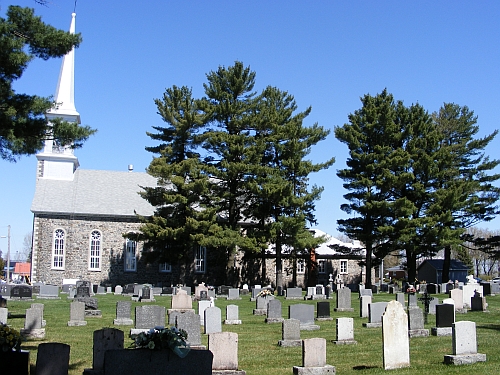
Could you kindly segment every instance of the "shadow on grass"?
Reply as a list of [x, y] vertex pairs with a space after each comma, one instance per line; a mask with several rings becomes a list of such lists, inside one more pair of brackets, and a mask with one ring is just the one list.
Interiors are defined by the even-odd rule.
[[500, 331], [500, 324], [480, 324], [482, 325], [477, 325], [477, 328], [484, 329], [486, 329]]
[[354, 365], [353, 370], [363, 370], [375, 368], [378, 368], [378, 366], [374, 366], [358, 365], [360, 366], [355, 366]]

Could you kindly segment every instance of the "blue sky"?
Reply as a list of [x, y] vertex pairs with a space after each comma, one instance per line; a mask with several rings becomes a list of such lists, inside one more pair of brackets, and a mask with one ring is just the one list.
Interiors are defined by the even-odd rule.
[[[466, 105], [477, 114], [481, 137], [497, 129], [500, 102], [500, 1], [231, 1], [117, 1], [79, 0], [76, 7], [76, 30], [83, 35], [83, 42], [76, 52], [75, 75], [75, 102], [83, 123], [99, 130], [77, 153], [82, 169], [127, 170], [127, 164], [133, 164], [135, 171], [144, 171], [153, 156], [143, 148], [155, 144], [145, 133], [162, 124], [153, 101], [163, 95], [165, 89], [174, 85], [191, 87], [195, 96], [202, 97], [206, 73], [239, 60], [256, 72], [256, 92], [271, 84], [294, 95], [300, 111], [312, 105], [312, 113], [306, 120], [305, 125], [318, 124], [333, 131], [328, 138], [313, 148], [310, 157], [318, 163], [334, 156], [337, 162], [329, 169], [313, 175], [310, 182], [325, 187], [316, 211], [319, 229], [331, 234], [337, 233], [336, 219], [347, 217], [339, 208], [345, 192], [335, 170], [345, 167], [348, 149], [334, 138], [333, 129], [347, 122], [347, 115], [360, 107], [360, 97], [368, 93], [375, 95], [385, 88], [405, 104], [420, 103], [430, 112], [437, 111], [445, 101]], [[34, 194], [36, 158], [30, 155], [13, 164], [0, 160], [0, 236], [7, 235], [7, 225], [11, 225], [11, 255], [21, 252], [24, 236], [32, 230], [31, 202]], [[15, 87], [17, 91], [46, 96], [54, 95], [61, 61], [33, 61]], [[0, 16], [4, 16], [8, 5], [30, 6], [47, 23], [65, 30], [69, 29], [74, 4], [73, 0], [50, 0], [47, 6], [37, 5], [33, 0], [17, 1], [0, 0]], [[500, 158], [500, 141], [497, 137], [486, 151], [491, 158]], [[479, 226], [493, 230], [500, 229], [500, 219]], [[0, 249], [6, 253], [7, 240], [0, 238]]]

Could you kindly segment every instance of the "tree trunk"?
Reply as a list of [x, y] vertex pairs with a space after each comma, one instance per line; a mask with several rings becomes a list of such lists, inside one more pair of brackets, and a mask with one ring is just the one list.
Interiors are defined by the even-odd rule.
[[372, 244], [371, 242], [367, 242], [366, 247], [366, 256], [365, 263], [366, 261], [365, 270], [365, 288], [367, 289], [371, 289], [372, 287], [371, 279], [372, 259], [372, 252], [373, 252], [372, 248]]
[[265, 283], [267, 277], [266, 272], [266, 258], [265, 253], [266, 249], [264, 248], [262, 248], [261, 253], [261, 263], [262, 261], [261, 268], [262, 268], [261, 277], [260, 283], [263, 284]]
[[406, 251], [407, 265], [408, 279], [408, 283], [413, 285], [415, 283], [416, 277], [416, 255], [410, 251]]
[[441, 283], [446, 283], [450, 280], [449, 275], [450, 266], [451, 260], [451, 246], [447, 245], [449, 246], [445, 246], [444, 251], [444, 259], [442, 273]]

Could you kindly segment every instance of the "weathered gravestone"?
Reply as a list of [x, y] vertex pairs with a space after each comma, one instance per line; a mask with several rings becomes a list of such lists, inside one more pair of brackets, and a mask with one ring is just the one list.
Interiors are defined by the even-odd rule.
[[40, 287], [40, 291], [38, 297], [38, 298], [43, 299], [60, 299], [59, 294], [59, 287], [55, 285], [46, 285], [42, 284]]
[[334, 366], [326, 364], [326, 340], [323, 338], [313, 338], [302, 340], [302, 367], [296, 366], [293, 367], [293, 375], [310, 374], [320, 375], [329, 374], [335, 374], [336, 370]]
[[105, 352], [108, 350], [124, 349], [124, 332], [118, 329], [110, 328], [104, 328], [93, 332], [93, 356], [92, 369], [85, 369], [83, 375], [100, 375], [104, 369], [104, 362]]
[[408, 308], [418, 307], [417, 296], [415, 293], [408, 293]]
[[224, 322], [224, 324], [232, 325], [236, 325], [241, 324], [241, 320], [239, 318], [239, 309], [238, 305], [227, 305], [226, 308], [226, 319]]
[[333, 320], [333, 319], [330, 315], [330, 302], [326, 301], [322, 302], [317, 302], [316, 312], [317, 310], [316, 320], [321, 321], [326, 321]]
[[183, 312], [179, 311], [172, 311], [169, 315], [169, 324], [181, 329], [185, 330], [187, 334], [187, 342], [190, 344], [191, 348], [205, 349], [206, 347], [201, 344], [201, 331], [200, 316], [192, 311], [187, 311]]
[[302, 299], [303, 297], [302, 292], [302, 288], [287, 288], [286, 291], [286, 299]]
[[[368, 317], [369, 320], [368, 323], [363, 323], [363, 326], [369, 328], [373, 328], [380, 327], [382, 324], [382, 317], [385, 311], [388, 304], [388, 302], [375, 302], [377, 303], [373, 303], [369, 304], [368, 308], [369, 312]], [[390, 301], [393, 302], [399, 303], [400, 302], [394, 301]]]
[[282, 323], [282, 340], [279, 340], [278, 345], [285, 347], [302, 346], [302, 342], [300, 338], [300, 321], [296, 319], [285, 319]]
[[228, 291], [228, 295], [227, 300], [240, 300], [241, 298], [239, 294], [239, 292], [240, 292], [238, 288], [230, 288]]
[[42, 328], [46, 326], [46, 321], [44, 318], [44, 304], [42, 303], [32, 303], [31, 306], [32, 309], [40, 309], [41, 323]]
[[115, 285], [114, 294], [117, 295], [121, 295], [123, 292], [123, 287], [121, 285], [117, 285], [116, 287]]
[[351, 291], [348, 287], [344, 287], [336, 290], [336, 307], [334, 310], [338, 312], [350, 312], [354, 311], [351, 304]]
[[97, 292], [95, 293], [100, 294], [106, 294], [106, 290], [104, 286], [97, 286]]
[[142, 332], [146, 332], [155, 327], [164, 327], [166, 320], [166, 312], [164, 306], [152, 305], [145, 305], [143, 306], [136, 306], [135, 311], [135, 328], [131, 330], [131, 336], [137, 335]]
[[458, 313], [466, 313], [467, 311], [468, 310], [464, 309], [463, 300], [463, 290], [459, 289], [451, 289], [449, 293], [449, 297], [454, 300], [455, 311]]
[[276, 323], [280, 323], [283, 321], [282, 310], [282, 306], [281, 301], [277, 299], [273, 299], [268, 302], [267, 309], [267, 316], [265, 320], [265, 322], [271, 324]]
[[83, 326], [88, 324], [85, 320], [85, 303], [79, 301], [75, 301], [70, 304], [70, 319], [68, 322], [68, 326]]
[[229, 374], [232, 375], [245, 375], [246, 371], [238, 370], [238, 334], [230, 332], [221, 332], [217, 333], [210, 333], [208, 339], [208, 349], [213, 353], [212, 374], [217, 375]]
[[294, 304], [289, 306], [289, 310], [288, 317], [290, 319], [296, 319], [300, 321], [300, 330], [317, 330], [321, 328], [317, 325], [313, 323], [315, 323], [314, 316], [314, 306], [307, 304]]
[[471, 299], [471, 311], [483, 311], [483, 312], [487, 311], [487, 307], [488, 305], [486, 301], [486, 298], [481, 296], [477, 291], [476, 293]]
[[148, 286], [144, 286], [141, 291], [141, 295], [139, 299], [142, 302], [151, 302], [155, 301], [153, 297], [152, 290], [153, 289]]
[[0, 324], [7, 324], [8, 316], [8, 309], [6, 308], [0, 307]]
[[410, 366], [409, 344], [408, 325], [408, 317], [402, 305], [398, 302], [394, 300], [388, 303], [386, 310], [382, 318], [383, 355], [383, 365], [385, 370], [401, 368]]
[[67, 375], [69, 370], [70, 350], [70, 346], [63, 343], [40, 343], [37, 350], [36, 369], [36, 375]]
[[486, 361], [486, 355], [477, 352], [476, 326], [475, 322], [469, 321], [462, 321], [453, 323], [453, 332], [452, 336], [453, 354], [444, 356], [444, 363], [449, 364], [460, 365], [469, 364]]
[[127, 374], [131, 375], [148, 374], [171, 374], [194, 375], [208, 375], [212, 374], [213, 353], [208, 350], [190, 350], [186, 357], [182, 358], [174, 354], [169, 350], [161, 350], [157, 351], [151, 350], [138, 350], [124, 349], [122, 350], [108, 350], [105, 352], [104, 369], [104, 375], [122, 375]]
[[413, 307], [408, 310], [408, 319], [409, 337], [424, 337], [429, 336], [429, 330], [424, 328], [424, 315], [422, 309], [418, 307]]
[[177, 294], [173, 296], [172, 297], [171, 304], [171, 308], [168, 313], [170, 314], [170, 310], [183, 311], [194, 311], [192, 307], [192, 299], [190, 295], [188, 295], [185, 289], [177, 289]]
[[365, 318], [367, 318], [369, 315], [369, 306], [372, 302], [372, 297], [370, 296], [361, 296], [360, 299], [360, 317]]
[[396, 293], [396, 300], [401, 303], [403, 307], [405, 307], [406, 301], [405, 294], [401, 292], [397, 292], [399, 293]]
[[204, 330], [205, 334], [209, 334], [213, 333], [222, 332], [222, 326], [221, 309], [215, 306], [205, 309]]
[[25, 320], [24, 329], [20, 329], [20, 334], [24, 337], [28, 339], [45, 339], [45, 329], [42, 327], [43, 311], [38, 308], [30, 308], [26, 310], [26, 316]]
[[131, 318], [131, 310], [132, 302], [130, 301], [117, 301], [116, 306], [116, 319], [114, 319], [114, 325], [133, 325], [133, 321]]
[[353, 318], [347, 318], [336, 318], [336, 340], [333, 341], [334, 344], [340, 345], [357, 344], [357, 341], [354, 340], [354, 322]]
[[436, 305], [436, 327], [431, 328], [431, 332], [433, 336], [452, 336], [452, 326], [455, 321], [455, 309], [453, 304], [444, 303]]
[[[198, 300], [203, 299], [202, 297], [202, 292], [204, 292], [204, 295], [207, 296], [208, 294], [208, 288], [204, 283], [198, 284], [200, 285], [195, 286], [195, 298]], [[207, 299], [206, 296], [204, 299]]]
[[267, 306], [270, 300], [274, 300], [274, 296], [272, 295], [268, 295], [266, 296], [258, 296], [256, 299], [256, 307], [253, 311], [253, 315], [266, 315], [267, 313]]

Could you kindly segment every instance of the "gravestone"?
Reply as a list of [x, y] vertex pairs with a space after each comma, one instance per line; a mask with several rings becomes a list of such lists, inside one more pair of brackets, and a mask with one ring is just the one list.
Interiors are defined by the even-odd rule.
[[278, 343], [279, 346], [287, 347], [300, 346], [303, 344], [300, 338], [300, 321], [296, 319], [285, 319], [282, 323], [282, 339]]
[[438, 289], [437, 284], [432, 283], [428, 283], [430, 284], [427, 284], [427, 293], [430, 294], [436, 294], [438, 293]]
[[24, 325], [24, 329], [20, 329], [20, 334], [24, 337], [28, 339], [45, 339], [45, 330], [43, 327], [42, 329], [43, 310], [36, 308], [27, 308], [26, 311], [26, 316]]
[[205, 334], [209, 334], [213, 333], [222, 332], [222, 326], [221, 309], [215, 306], [206, 309], [205, 311], [204, 330]]
[[409, 336], [410, 338], [415, 337], [424, 337], [429, 336], [429, 330], [424, 328], [424, 315], [422, 309], [418, 307], [413, 307], [408, 310], [408, 322]]
[[267, 313], [267, 306], [270, 300], [274, 300], [275, 297], [272, 295], [268, 295], [266, 296], [258, 296], [256, 299], [256, 307], [253, 311], [253, 315], [266, 315]]
[[104, 328], [93, 332], [93, 356], [92, 369], [85, 369], [83, 373], [85, 375], [93, 375], [102, 374], [104, 367], [104, 362], [105, 352], [108, 350], [124, 349], [124, 332], [118, 329], [110, 328]]
[[185, 358], [181, 358], [174, 354], [169, 350], [161, 350], [157, 351], [153, 350], [134, 350], [124, 349], [122, 350], [109, 350], [105, 351], [104, 370], [104, 375], [145, 374], [171, 374], [194, 375], [208, 375], [212, 374], [212, 367], [213, 355], [211, 351], [207, 350], [190, 350]]
[[[382, 317], [385, 311], [388, 304], [388, 302], [375, 302], [377, 303], [373, 303], [369, 304], [368, 308], [369, 312], [368, 317], [368, 323], [363, 323], [363, 326], [368, 328], [372, 328], [381, 327], [382, 323]], [[393, 302], [399, 303], [400, 302], [394, 301], [390, 301]]]
[[228, 291], [228, 295], [227, 300], [240, 300], [239, 292], [240, 292], [238, 288], [230, 288]]
[[338, 312], [352, 312], [355, 310], [352, 308], [351, 301], [351, 291], [348, 287], [343, 287], [336, 290], [336, 307], [334, 310]]
[[141, 291], [141, 295], [139, 299], [142, 302], [154, 302], [155, 300], [153, 296], [152, 289], [152, 288], [148, 286], [144, 286]]
[[434, 297], [430, 300], [429, 305], [429, 314], [434, 315], [436, 314], [436, 305], [439, 304], [439, 299], [436, 297]]
[[417, 307], [418, 307], [417, 296], [415, 293], [408, 293], [408, 308]]
[[123, 294], [133, 295], [134, 294], [135, 286], [137, 284], [126, 284], [123, 290]]
[[252, 290], [251, 300], [254, 301], [255, 301], [261, 291], [261, 288], [253, 287]]
[[293, 304], [289, 305], [289, 309], [288, 316], [289, 319], [296, 319], [300, 321], [300, 330], [317, 330], [321, 328], [317, 325], [313, 323], [315, 323], [314, 318], [314, 306], [309, 304]]
[[10, 298], [13, 299], [32, 299], [32, 287], [27, 285], [16, 285], [11, 288], [10, 293]]
[[490, 282], [481, 282], [480, 285], [482, 286], [483, 290], [483, 296], [489, 296], [493, 295], [492, 290], [492, 286], [491, 288], [492, 283]]
[[336, 318], [336, 339], [332, 342], [338, 345], [342, 345], [357, 344], [357, 341], [354, 340], [354, 318], [349, 318], [343, 317], [345, 318]]
[[123, 287], [121, 285], [117, 285], [115, 288], [114, 293], [116, 295], [121, 295], [123, 292]]
[[276, 323], [280, 323], [283, 321], [282, 312], [282, 306], [281, 301], [277, 299], [273, 299], [268, 302], [267, 309], [267, 316], [265, 320], [265, 322], [271, 324]]
[[369, 306], [372, 302], [372, 297], [370, 296], [365, 295], [360, 297], [360, 317], [365, 318], [367, 318], [369, 315]]
[[131, 310], [132, 302], [130, 301], [117, 301], [116, 306], [116, 319], [114, 319], [114, 325], [133, 325], [133, 321], [131, 318]]
[[401, 303], [404, 308], [406, 304], [406, 301], [405, 294], [401, 292], [397, 292], [399, 293], [396, 293], [396, 300]]
[[[196, 286], [195, 287], [195, 299], [199, 300], [202, 299], [202, 292], [204, 292], [204, 296], [208, 296], [208, 287], [203, 282]], [[203, 298], [206, 299], [208, 298]]]
[[459, 289], [451, 289], [449, 293], [449, 297], [453, 299], [456, 312], [467, 312], [464, 308], [463, 301], [463, 290]]
[[191, 296], [192, 292], [192, 288], [188, 286], [181, 286], [180, 289], [184, 290], [188, 296]]
[[169, 315], [169, 324], [174, 326], [187, 332], [187, 341], [192, 348], [205, 349], [206, 347], [201, 345], [201, 329], [200, 316], [192, 311], [187, 311], [183, 312], [179, 311], [172, 311]]
[[44, 304], [42, 303], [32, 303], [31, 306], [31, 308], [35, 309], [39, 309], [40, 311], [41, 320], [42, 324], [41, 323], [42, 328], [46, 326], [46, 321], [44, 318]]
[[76, 287], [76, 293], [75, 298], [83, 298], [90, 297], [90, 287], [87, 285], [80, 285]]
[[452, 344], [453, 348], [453, 355], [444, 355], [444, 363], [458, 365], [470, 364], [478, 362], [486, 362], [486, 355], [477, 352], [476, 323], [471, 321], [460, 321], [453, 324]]
[[36, 375], [67, 375], [69, 370], [70, 350], [70, 346], [63, 343], [40, 343], [37, 350], [36, 369]]
[[474, 283], [476, 284], [467, 284], [462, 286], [461, 288], [463, 291], [463, 304], [464, 308], [470, 308], [471, 299], [475, 294], [478, 291], [481, 296], [485, 295], [483, 293], [483, 288], [480, 284]]
[[166, 286], [168, 287], [163, 287], [162, 290], [161, 294], [169, 296], [177, 294], [176, 293], [176, 288], [171, 286], [170, 287]]
[[298, 299], [302, 299], [303, 297], [302, 292], [302, 288], [298, 288], [296, 287], [294, 288], [287, 288], [286, 291], [286, 295], [285, 299], [291, 299], [289, 300]]
[[209, 300], [200, 300], [198, 303], [198, 314], [200, 317], [200, 324], [203, 325], [204, 325], [204, 313], [207, 308], [211, 306], [214, 306], [212, 302]]
[[201, 291], [200, 292], [200, 298], [199, 296], [200, 301], [206, 301], [211, 299], [208, 296], [208, 289], [207, 291], [203, 290]]
[[[194, 311], [192, 307], [192, 299], [190, 295], [188, 295], [186, 290], [184, 289], [178, 289], [176, 295], [172, 296], [171, 305], [171, 310], [184, 311], [190, 310]], [[170, 310], [169, 313], [170, 315]]]
[[97, 292], [95, 293], [100, 294], [106, 294], [106, 290], [104, 286], [97, 286]]
[[134, 288], [133, 295], [139, 297], [142, 295], [142, 290], [144, 286], [143, 284], [134, 284]]
[[227, 305], [226, 308], [226, 319], [224, 322], [224, 324], [232, 325], [236, 325], [241, 324], [241, 320], [239, 318], [239, 309], [238, 305]]
[[302, 367], [296, 366], [293, 367], [293, 375], [312, 374], [322, 375], [325, 374], [335, 374], [336, 370], [334, 366], [326, 364], [326, 340], [323, 338], [313, 338], [302, 340]]
[[7, 324], [8, 316], [8, 309], [3, 307], [0, 307], [0, 324]]
[[67, 324], [69, 325], [67, 326], [82, 326], [87, 325], [87, 322], [83, 319], [85, 319], [85, 303], [79, 301], [75, 301], [70, 303], [70, 319]]
[[373, 293], [371, 289], [361, 288], [359, 291], [359, 298], [361, 298], [363, 296], [368, 296], [372, 297], [373, 295]]
[[42, 284], [40, 287], [40, 291], [38, 297], [38, 298], [43, 299], [60, 299], [59, 294], [59, 287], [56, 285], [48, 285]]
[[324, 301], [326, 302], [317, 302], [316, 312], [317, 310], [316, 320], [321, 321], [326, 321], [333, 320], [333, 319], [330, 314], [330, 302]]
[[136, 306], [135, 311], [135, 328], [131, 330], [131, 335], [136, 335], [142, 332], [146, 332], [153, 328], [158, 326], [163, 327], [165, 326], [166, 316], [165, 307], [156, 305], [145, 305], [141, 306]]
[[387, 303], [387, 308], [383, 315], [382, 320], [383, 355], [383, 365], [385, 370], [401, 368], [410, 366], [409, 344], [408, 325], [408, 317], [402, 305], [398, 302], [394, 300]]
[[481, 296], [477, 291], [476, 295], [471, 298], [471, 311], [483, 311], [483, 312], [487, 311], [487, 307], [488, 305], [486, 301], [486, 298]]
[[246, 375], [245, 371], [238, 370], [238, 334], [231, 332], [221, 332], [217, 333], [210, 333], [208, 339], [208, 349], [213, 353], [212, 374], [217, 375], [227, 374], [236, 375]]
[[436, 327], [431, 328], [432, 335], [437, 336], [452, 336], [452, 325], [455, 321], [455, 309], [453, 304], [448, 304], [445, 303], [436, 305]]

